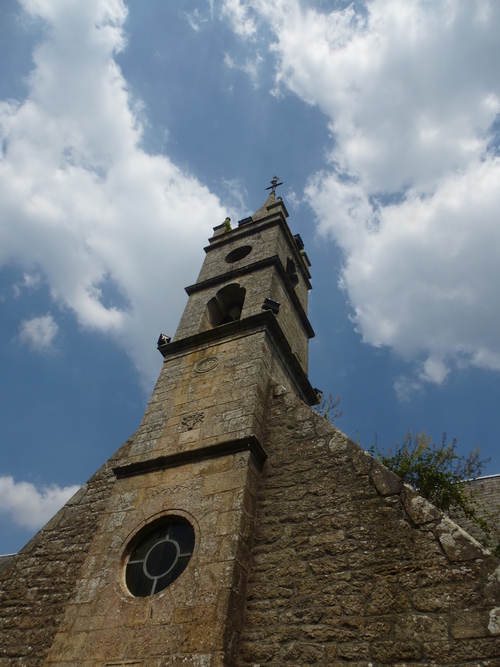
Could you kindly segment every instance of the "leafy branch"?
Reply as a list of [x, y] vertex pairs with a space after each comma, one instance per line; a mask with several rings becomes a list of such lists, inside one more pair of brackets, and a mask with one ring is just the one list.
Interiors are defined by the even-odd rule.
[[380, 450], [376, 442], [369, 450], [378, 460], [412, 486], [441, 510], [462, 516], [479, 529], [481, 535], [480, 540], [486, 547], [492, 547], [495, 541], [499, 542], [493, 547], [494, 554], [500, 556], [500, 544], [498, 534], [499, 513], [490, 511], [484, 504], [479, 501], [471, 485], [467, 483], [481, 475], [483, 467], [488, 461], [480, 459], [480, 451], [478, 447], [467, 456], [457, 454], [457, 439], [449, 443], [444, 432], [441, 444], [437, 446], [424, 431], [413, 436], [410, 430], [401, 443], [397, 443], [386, 450]]

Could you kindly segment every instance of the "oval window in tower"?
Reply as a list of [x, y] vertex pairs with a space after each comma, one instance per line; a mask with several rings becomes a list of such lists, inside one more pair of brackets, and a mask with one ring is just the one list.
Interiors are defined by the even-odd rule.
[[225, 262], [229, 263], [233, 263], [238, 261], [244, 258], [249, 255], [252, 250], [252, 246], [248, 245], [244, 245], [237, 248], [228, 253], [225, 258]]
[[132, 548], [126, 567], [125, 577], [127, 588], [134, 597], [144, 597], [151, 596], [163, 590], [179, 577], [187, 566], [194, 549], [195, 539], [194, 529], [186, 519], [176, 516], [168, 516], [161, 523], [157, 523], [149, 530], [143, 531], [139, 541]]

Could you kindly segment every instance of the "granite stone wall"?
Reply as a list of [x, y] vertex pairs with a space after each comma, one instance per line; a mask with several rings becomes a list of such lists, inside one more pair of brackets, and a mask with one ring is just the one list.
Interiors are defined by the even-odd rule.
[[261, 478], [239, 665], [316, 665], [370, 667], [424, 665], [431, 667], [499, 667], [500, 661], [500, 563], [465, 532], [346, 437], [282, 387], [276, 387], [270, 401], [264, 445], [268, 455]]
[[477, 523], [468, 519], [458, 512], [452, 512], [452, 517], [473, 536], [479, 540], [489, 539], [490, 544], [494, 547], [500, 544], [500, 474], [477, 478], [464, 484], [470, 494], [470, 498], [477, 516], [485, 519], [488, 525], [489, 536], [479, 527]]
[[[133, 440], [147, 436], [149, 425], [147, 418], [139, 430], [18, 555], [0, 569], [0, 667], [175, 667], [216, 667], [268, 665], [376, 667], [422, 665], [429, 667], [500, 667], [500, 563], [460, 528], [282, 386], [275, 386], [266, 403], [264, 444], [268, 457], [261, 471], [249, 451], [230, 453], [116, 479], [111, 468], [128, 463]], [[132, 598], [127, 592], [123, 578], [128, 544], [136, 533], [159, 517], [171, 514], [186, 517], [196, 530], [196, 548], [187, 570], [166, 590], [150, 598]]]
[[36, 667], [42, 665], [64, 615], [68, 602], [77, 594], [78, 578], [96, 532], [100, 514], [105, 506], [115, 480], [109, 465], [106, 465], [79, 490], [75, 495], [23, 549], [0, 570], [0, 667]]
[[[114, 667], [133, 664], [137, 667], [166, 667], [172, 665], [191, 667], [220, 667], [234, 664], [242, 620], [249, 550], [252, 532], [258, 470], [249, 451], [119, 479], [99, 519], [99, 525], [80, 573], [77, 591], [69, 599], [46, 660], [47, 667]], [[195, 548], [185, 572], [168, 587], [154, 596], [134, 597], [127, 590], [124, 573], [129, 543], [146, 527], [169, 516], [179, 516], [188, 520], [195, 530]]]

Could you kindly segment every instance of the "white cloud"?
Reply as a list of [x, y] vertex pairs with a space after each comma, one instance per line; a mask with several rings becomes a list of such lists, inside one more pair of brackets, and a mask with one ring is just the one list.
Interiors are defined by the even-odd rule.
[[487, 0], [465, 3], [455, 0], [431, 4], [422, 0], [367, 0], [359, 14], [352, 5], [343, 10], [319, 11], [310, 3], [297, 0], [249, 0], [242, 5], [266, 21], [276, 37], [270, 49], [276, 60], [276, 85], [287, 87], [308, 103], [318, 105], [328, 116], [334, 142], [329, 148], [330, 169], [314, 175], [305, 193], [317, 216], [320, 233], [337, 241], [346, 259], [340, 281], [354, 310], [354, 320], [366, 343], [389, 346], [408, 359], [420, 360], [417, 370], [418, 381], [444, 382], [451, 368], [472, 365], [500, 371], [500, 263], [497, 258], [500, 239], [500, 160], [488, 148], [494, 136], [493, 124], [500, 113], [500, 83], [496, 65], [500, 58], [500, 5]]
[[184, 15], [189, 24], [191, 28], [197, 32], [199, 31], [202, 25], [208, 22], [208, 18], [203, 16], [203, 15], [198, 8], [197, 8], [190, 12], [184, 12]]
[[254, 88], [258, 88], [258, 83], [259, 69], [263, 59], [258, 53], [254, 59], [246, 58], [244, 62], [240, 63], [236, 62], [231, 55], [225, 53], [224, 64], [231, 69], [234, 69], [242, 71], [247, 74], [251, 81]]
[[394, 388], [398, 401], [402, 403], [408, 403], [415, 394], [421, 392], [423, 388], [422, 382], [406, 376], [399, 376], [394, 382]]
[[58, 332], [59, 328], [52, 315], [50, 313], [46, 315], [22, 321], [19, 331], [19, 337], [20, 341], [27, 344], [31, 349], [39, 351], [46, 351], [51, 349], [54, 339]]
[[9, 516], [18, 526], [33, 530], [41, 528], [78, 490], [80, 486], [70, 486], [61, 488], [56, 485], [46, 486], [37, 489], [34, 484], [27, 482], [15, 482], [11, 476], [0, 476], [0, 512]]
[[253, 10], [251, 2], [245, 2], [245, 0], [223, 0], [221, 6], [221, 16], [229, 21], [235, 33], [245, 38], [253, 36], [256, 32], [256, 27], [254, 19], [251, 14]]
[[[139, 369], [149, 381], [156, 377], [160, 360], [154, 344], [161, 329], [172, 335], [183, 305], [182, 286], [193, 281], [193, 273], [201, 262], [201, 249], [213, 227], [227, 216], [216, 197], [193, 177], [179, 169], [165, 156], [147, 154], [141, 147], [140, 105], [134, 104], [114, 56], [125, 44], [123, 28], [127, 11], [121, 0], [21, 0], [26, 13], [44, 19], [48, 27], [46, 40], [35, 50], [29, 97], [22, 102], [6, 101], [0, 104], [0, 201], [0, 266], [13, 261], [43, 276], [55, 303], [73, 310], [81, 326], [113, 335], [131, 356]], [[120, 292], [128, 308], [105, 304], [102, 293], [110, 283]]]
[[[462, 174], [451, 174], [440, 182], [434, 195], [423, 198], [411, 190], [402, 203], [379, 208], [377, 221], [370, 225], [370, 204], [358, 185], [340, 184], [333, 174], [320, 177], [307, 189], [325, 233], [331, 233], [344, 250], [346, 257], [341, 279], [355, 312], [354, 319], [365, 341], [376, 346], [389, 345], [406, 358], [414, 358], [424, 353], [428, 356], [421, 369], [421, 378], [440, 384], [447, 376], [447, 365], [456, 358], [460, 363], [500, 370], [500, 341], [498, 336], [500, 305], [498, 251], [500, 244], [500, 228], [498, 221], [500, 202], [500, 158], [494, 158], [471, 166]], [[342, 214], [332, 217], [332, 208]]]
[[23, 290], [31, 291], [39, 287], [41, 282], [41, 278], [39, 274], [32, 274], [24, 273], [22, 282], [16, 283], [12, 286], [13, 294], [16, 299], [22, 294]]

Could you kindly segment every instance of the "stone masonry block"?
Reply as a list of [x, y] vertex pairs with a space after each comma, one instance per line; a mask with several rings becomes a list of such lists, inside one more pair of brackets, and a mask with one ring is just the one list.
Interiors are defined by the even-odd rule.
[[500, 635], [500, 607], [497, 607], [490, 610], [489, 615], [488, 630], [491, 635]]
[[352, 458], [353, 466], [355, 470], [358, 474], [362, 474], [366, 475], [371, 471], [374, 459], [367, 451], [360, 448], [357, 452], [354, 452]]
[[399, 641], [405, 640], [414, 641], [428, 641], [448, 639], [448, 620], [446, 615], [402, 614], [397, 617], [395, 628], [395, 639]]
[[247, 470], [243, 469], [234, 470], [212, 475], [204, 479], [203, 484], [203, 495], [209, 495], [243, 487], [245, 485], [247, 476]]
[[402, 493], [402, 498], [404, 506], [410, 518], [415, 524], [420, 525], [441, 519], [442, 513], [410, 486], [405, 483]]
[[479, 543], [455, 523], [446, 517], [443, 517], [441, 521], [436, 527], [436, 533], [446, 555], [450, 561], [467, 561], [476, 559], [489, 554], [485, 550]]
[[402, 485], [401, 479], [394, 473], [378, 462], [374, 460], [370, 473], [370, 477], [374, 483], [375, 487], [380, 495], [385, 496], [396, 495], [401, 491]]
[[457, 639], [467, 639], [484, 637], [489, 635], [488, 626], [489, 617], [485, 611], [464, 610], [460, 612], [456, 612], [451, 615], [450, 630], [451, 636]]

